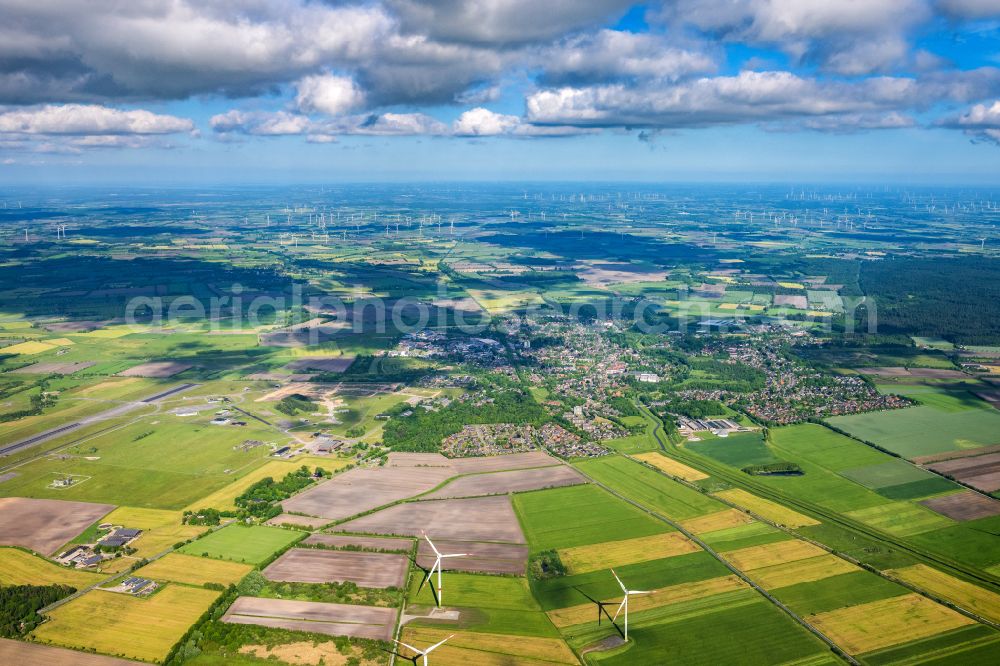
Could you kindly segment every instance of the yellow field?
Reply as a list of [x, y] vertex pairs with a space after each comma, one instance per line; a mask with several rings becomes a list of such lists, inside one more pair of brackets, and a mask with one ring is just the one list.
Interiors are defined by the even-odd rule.
[[249, 565], [221, 560], [210, 559], [178, 553], [171, 553], [138, 570], [135, 575], [158, 581], [167, 581], [199, 585], [207, 583], [219, 583], [227, 586], [242, 579], [253, 567]]
[[973, 620], [915, 593], [809, 616], [807, 620], [828, 637], [850, 654], [860, 654], [924, 638], [970, 624], [975, 624]]
[[203, 508], [214, 508], [220, 510], [232, 510], [236, 508], [234, 502], [235, 498], [256, 482], [267, 477], [282, 478], [287, 474], [300, 468], [302, 463], [296, 463], [284, 461], [270, 461], [217, 491], [193, 503], [186, 510], [196, 511]]
[[766, 306], [765, 305], [757, 304], [753, 304], [748, 307], [752, 311], [757, 311], [757, 312], [765, 310]]
[[36, 354], [52, 350], [56, 347], [41, 342], [33, 341], [28, 341], [2, 348], [3, 354]]
[[558, 639], [479, 633], [461, 631], [457, 633], [447, 628], [441, 629], [407, 627], [403, 629], [401, 641], [419, 646], [434, 644], [455, 633], [447, 643], [433, 652], [433, 663], [437, 666], [467, 666], [472, 663], [481, 666], [531, 666], [545, 664], [578, 664], [579, 662], [563, 640]]
[[637, 454], [633, 457], [665, 472], [669, 475], [689, 481], [695, 481], [708, 478], [708, 475], [656, 452]]
[[681, 522], [683, 527], [693, 533], [698, 535], [719, 530], [735, 527], [753, 522], [753, 518], [745, 513], [735, 509], [726, 509], [726, 510]]
[[168, 585], [147, 599], [107, 591], [93, 590], [53, 610], [49, 620], [34, 630], [30, 637], [39, 642], [89, 650], [111, 655], [148, 661], [162, 661], [171, 648], [209, 607], [221, 593], [209, 590], [173, 585]]
[[100, 582], [104, 577], [97, 574], [68, 568], [15, 548], [3, 547], [0, 551], [0, 585], [67, 585], [81, 589]]
[[49, 339], [42, 341], [46, 344], [58, 346], [68, 346], [76, 344], [71, 340], [67, 338], [56, 338], [54, 339]]
[[764, 588], [769, 590], [796, 584], [820, 580], [836, 575], [858, 571], [859, 568], [844, 560], [831, 554], [817, 556], [755, 569], [749, 572], [750, 577]]
[[745, 571], [816, 557], [827, 554], [823, 549], [801, 540], [794, 539], [745, 548], [725, 553], [724, 557], [736, 567]]
[[805, 288], [803, 284], [796, 282], [778, 282], [777, 284], [782, 287], [788, 289], [803, 289]]
[[718, 309], [723, 310], [735, 310], [739, 308], [741, 304], [731, 303], [723, 303], [718, 306]]
[[182, 524], [182, 512], [165, 510], [125, 507], [119, 507], [106, 516], [103, 521], [122, 526], [143, 529], [143, 534], [132, 544], [137, 550], [135, 558], [149, 557], [159, 554], [175, 544], [196, 537], [210, 528], [203, 526], [188, 526]]
[[816, 525], [820, 523], [807, 516], [765, 499], [759, 497], [741, 489], [732, 489], [715, 493], [715, 496], [742, 507], [774, 523], [792, 528]]
[[833, 313], [824, 311], [809, 310], [806, 313], [807, 316], [816, 317], [829, 317], [833, 315]]
[[142, 332], [142, 328], [126, 325], [116, 325], [84, 333], [76, 334], [76, 337], [103, 339], [112, 339], [121, 337], [138, 332]]
[[906, 568], [889, 570], [888, 573], [902, 580], [925, 590], [956, 605], [994, 622], [1000, 623], [1000, 595], [987, 590], [922, 564], [918, 564]]
[[612, 542], [601, 543], [558, 550], [561, 560], [570, 574], [577, 574], [679, 555], [699, 551], [699, 547], [679, 532], [661, 534]]
[[[690, 600], [703, 598], [746, 588], [746, 584], [739, 578], [733, 575], [677, 585], [658, 589], [647, 595], [635, 596], [629, 600], [630, 612], [636, 612]], [[554, 625], [559, 629], [571, 626], [596, 621], [596, 611], [594, 603], [588, 603], [550, 611], [547, 614]], [[620, 601], [620, 596], [616, 599], [605, 599], [601, 601]]]

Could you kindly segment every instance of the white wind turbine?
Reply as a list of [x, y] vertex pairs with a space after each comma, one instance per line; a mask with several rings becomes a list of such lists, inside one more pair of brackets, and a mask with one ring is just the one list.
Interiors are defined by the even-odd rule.
[[[425, 533], [422, 534], [435, 554], [436, 558], [434, 564], [428, 573], [426, 580], [430, 580], [433, 576], [436, 569], [437, 573], [437, 593], [436, 597], [437, 605], [440, 608], [442, 599], [442, 560], [446, 558], [459, 557], [469, 555], [465, 553], [447, 554], [443, 554], [437, 549], [433, 543]], [[433, 581], [431, 583], [433, 587]]]
[[415, 665], [419, 657], [422, 657], [423, 666], [428, 666], [428, 654], [452, 638], [454, 634], [423, 650], [417, 648], [397, 640], [393, 640], [396, 644], [409, 649], [416, 654], [412, 657], [403, 657], [403, 654], [398, 656], [412, 660]]
[[628, 590], [612, 568], [611, 572], [620, 586], [624, 594], [624, 598], [613, 618], [612, 623], [618, 616], [624, 608], [624, 640], [628, 642], [628, 601], [630, 595], [639, 594], [649, 594], [649, 591], [633, 590]]

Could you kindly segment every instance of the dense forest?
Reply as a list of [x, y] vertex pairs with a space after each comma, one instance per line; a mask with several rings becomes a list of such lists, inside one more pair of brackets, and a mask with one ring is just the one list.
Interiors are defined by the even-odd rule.
[[[861, 286], [866, 295], [875, 299], [878, 331], [884, 334], [898, 333], [946, 339], [957, 344], [1000, 345], [1000, 263], [992, 259], [975, 257], [958, 259], [910, 258], [863, 263], [860, 276]], [[858, 313], [858, 331], [866, 326], [862, 313]]]
[[37, 611], [75, 592], [74, 588], [63, 585], [40, 586], [28, 585], [19, 585], [15, 586], [0, 586], [0, 637], [12, 638], [20, 636], [30, 631], [41, 622], [42, 618]]

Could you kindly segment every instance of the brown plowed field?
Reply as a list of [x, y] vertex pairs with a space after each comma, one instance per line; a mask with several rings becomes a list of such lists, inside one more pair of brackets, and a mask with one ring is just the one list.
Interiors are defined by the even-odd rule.
[[0, 498], [0, 545], [11, 545], [20, 546], [48, 555], [75, 537], [100, 518], [114, 509], [113, 505], [43, 499], [9, 498]]
[[456, 479], [426, 497], [430, 499], [437, 499], [479, 496], [565, 486], [585, 483], [586, 479], [574, 469], [564, 465], [559, 466], [505, 471], [465, 476]]
[[396, 609], [313, 602], [295, 601], [249, 597], [240, 597], [231, 606], [223, 618], [224, 622], [256, 625], [339, 636], [358, 637], [385, 640], [391, 640], [396, 618]]
[[339, 527], [347, 531], [380, 534], [390, 534], [418, 536], [424, 531], [433, 538], [473, 541], [493, 541], [511, 543], [525, 543], [523, 533], [508, 496], [423, 501], [401, 504], [343, 524]]
[[[468, 553], [466, 557], [448, 558], [441, 560], [445, 570], [499, 574], [525, 575], [528, 556], [528, 547], [523, 545], [445, 540], [435, 540], [434, 544], [441, 553]], [[425, 539], [420, 539], [418, 549], [417, 560], [418, 566], [429, 569], [433, 564], [436, 557]]]
[[361, 587], [374, 588], [403, 587], [408, 566], [408, 559], [405, 555], [314, 549], [292, 548], [263, 570], [264, 576], [272, 581], [315, 583], [352, 582]]

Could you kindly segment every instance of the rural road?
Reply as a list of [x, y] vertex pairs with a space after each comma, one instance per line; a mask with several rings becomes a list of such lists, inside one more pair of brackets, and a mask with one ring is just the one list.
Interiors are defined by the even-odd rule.
[[162, 391], [143, 399], [122, 404], [100, 413], [92, 415], [71, 423], [47, 430], [39, 434], [4, 446], [0, 450], [0, 456], [5, 456], [36, 445], [75, 429], [117, 417], [144, 406], [197, 386], [198, 384], [187, 383]]

